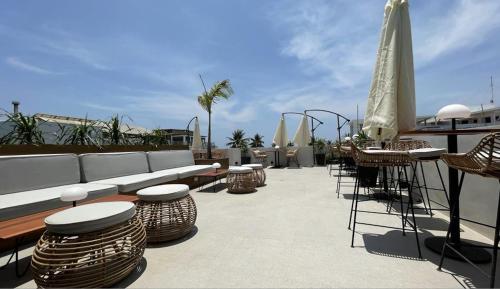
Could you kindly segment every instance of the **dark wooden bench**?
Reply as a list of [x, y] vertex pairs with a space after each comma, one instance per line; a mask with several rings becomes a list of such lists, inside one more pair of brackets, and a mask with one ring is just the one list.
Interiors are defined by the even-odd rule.
[[[55, 213], [71, 207], [72, 206], [68, 206], [19, 217], [14, 219], [4, 221], [0, 221], [0, 251], [2, 252], [11, 249], [12, 252], [6, 264], [0, 267], [0, 269], [6, 268], [9, 264], [15, 255], [15, 269], [17, 277], [23, 276], [26, 272], [29, 266], [20, 271], [18, 262], [19, 258], [19, 248], [27, 238], [39, 237], [44, 232], [45, 228], [44, 219], [49, 216]], [[82, 202], [78, 204], [84, 204], [100, 202], [119, 201], [124, 201], [137, 202], [138, 200], [137, 195], [129, 195], [120, 194], [116, 195], [113, 195]]]

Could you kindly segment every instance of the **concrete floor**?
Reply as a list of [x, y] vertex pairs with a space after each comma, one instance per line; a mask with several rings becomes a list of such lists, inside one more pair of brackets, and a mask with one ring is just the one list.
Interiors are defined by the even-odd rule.
[[[239, 195], [229, 194], [219, 185], [215, 194], [210, 188], [200, 191], [194, 189], [191, 193], [197, 203], [198, 215], [195, 232], [182, 240], [160, 246], [147, 248], [140, 268], [116, 287], [212, 287], [248, 287], [443, 287], [484, 287], [488, 285], [487, 279], [470, 266], [461, 262], [446, 260], [445, 271], [436, 271], [439, 256], [422, 247], [424, 260], [417, 259], [414, 234], [409, 232], [405, 238], [400, 231], [401, 221], [396, 211], [393, 215], [383, 214], [363, 213], [359, 215], [359, 221], [395, 227], [394, 228], [360, 225], [356, 228], [355, 247], [350, 247], [351, 232], [347, 227], [353, 185], [345, 184], [339, 199], [335, 196], [336, 177], [329, 177], [325, 167], [295, 169], [267, 169], [267, 186], [258, 189], [256, 193]], [[447, 221], [437, 217], [431, 218], [421, 212], [417, 217], [421, 244], [427, 236], [446, 234]], [[29, 272], [24, 278], [16, 279], [12, 265], [0, 272], [0, 287], [36, 287]], [[385, 202], [362, 201], [359, 209], [381, 213], [385, 213]], [[489, 240], [465, 227], [464, 237], [484, 242]], [[29, 247], [22, 251], [22, 256], [28, 256], [33, 250]], [[22, 259], [23, 265], [30, 261], [27, 257]], [[7, 256], [3, 256], [0, 261], [5, 262]]]

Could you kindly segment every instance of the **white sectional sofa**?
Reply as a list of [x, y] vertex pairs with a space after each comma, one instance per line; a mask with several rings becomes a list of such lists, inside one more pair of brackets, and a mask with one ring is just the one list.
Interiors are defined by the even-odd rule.
[[113, 185], [101, 184], [81, 184], [79, 163], [77, 155], [71, 154], [52, 154], [50, 155], [32, 155], [0, 156], [0, 221], [11, 219], [21, 216], [52, 209], [68, 205], [60, 200], [61, 193], [72, 187], [82, 187], [88, 191], [88, 200], [119, 193], [117, 187]]
[[96, 153], [78, 155], [70, 154], [35, 155], [0, 156], [0, 221], [11, 219], [21, 216], [69, 205], [60, 200], [61, 193], [72, 187], [82, 187], [88, 191], [88, 200], [120, 193], [133, 193], [138, 189], [187, 178], [197, 174], [214, 170], [211, 165], [196, 165], [191, 151], [156, 151], [152, 152]]
[[106, 184], [116, 185], [120, 193], [130, 193], [142, 188], [156, 185], [190, 177], [198, 173], [207, 172], [214, 169], [209, 165], [195, 165], [193, 155], [191, 151], [158, 151], [149, 153], [141, 152], [111, 153], [84, 154], [79, 156], [82, 173], [82, 182], [88, 182], [92, 184]]

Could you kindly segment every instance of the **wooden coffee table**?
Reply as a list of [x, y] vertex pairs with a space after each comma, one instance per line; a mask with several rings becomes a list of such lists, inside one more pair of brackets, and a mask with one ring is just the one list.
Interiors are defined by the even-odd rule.
[[199, 181], [199, 179], [207, 178], [211, 179], [212, 183], [214, 183], [213, 188], [214, 193], [215, 191], [215, 182], [218, 180], [223, 178], [227, 176], [228, 172], [228, 170], [226, 169], [217, 169], [216, 171], [208, 172], [195, 175], [195, 180], [197, 177]]

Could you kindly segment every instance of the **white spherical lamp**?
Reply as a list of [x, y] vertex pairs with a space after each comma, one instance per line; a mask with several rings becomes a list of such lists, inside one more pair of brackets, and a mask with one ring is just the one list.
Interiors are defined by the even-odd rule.
[[88, 194], [87, 190], [81, 187], [72, 187], [74, 188], [70, 188], [62, 193], [60, 197], [61, 200], [65, 202], [73, 202], [73, 206], [76, 206], [76, 201], [82, 200], [87, 198]]
[[471, 111], [467, 106], [459, 104], [453, 104], [445, 106], [438, 111], [437, 116], [436, 118], [439, 120], [454, 119], [469, 118], [471, 115]]
[[217, 162], [216, 162], [212, 164], [212, 168], [213, 168], [217, 171], [220, 167], [221, 169], [221, 164]]
[[276, 149], [280, 149], [280, 146], [276, 145], [275, 148]]
[[347, 142], [351, 141], [351, 138], [350, 137], [346, 137], [343, 139]]

